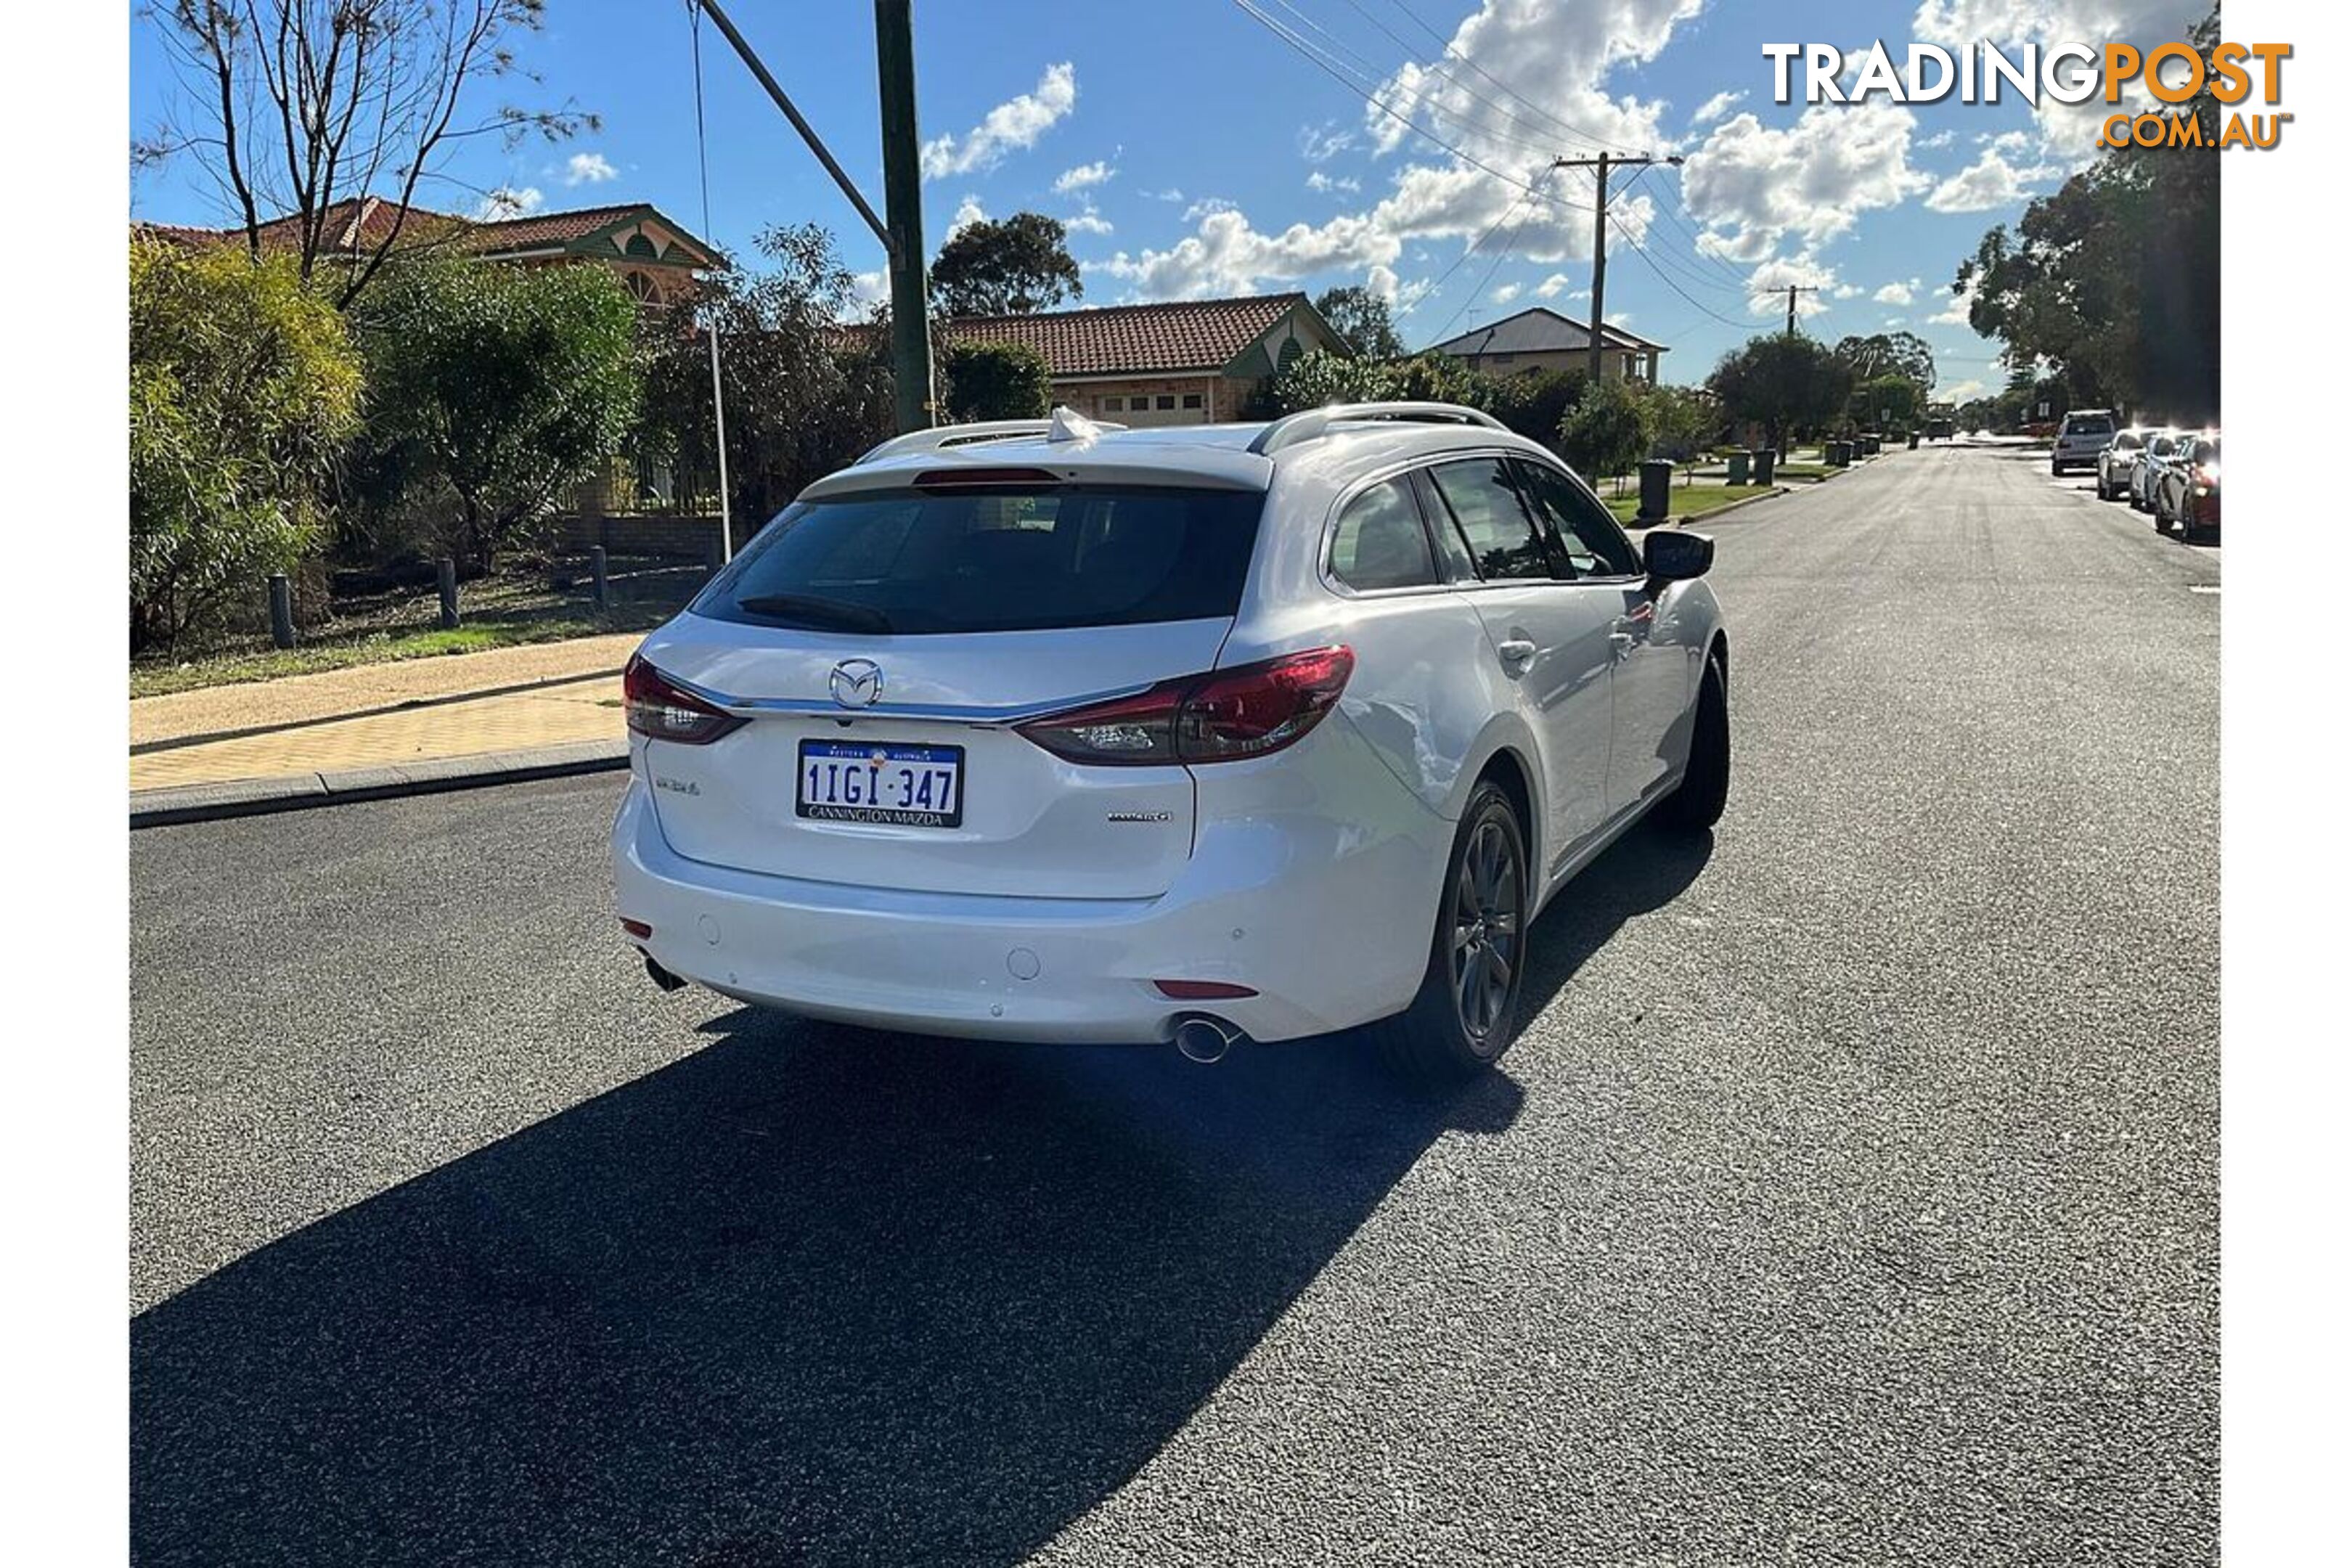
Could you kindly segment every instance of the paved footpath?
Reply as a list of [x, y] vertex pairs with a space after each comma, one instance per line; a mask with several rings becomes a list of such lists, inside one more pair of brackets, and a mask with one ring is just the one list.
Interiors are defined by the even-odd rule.
[[617, 674], [642, 636], [630, 633], [461, 655], [398, 661], [131, 700], [130, 784], [135, 797], [148, 791], [355, 771], [623, 739]]

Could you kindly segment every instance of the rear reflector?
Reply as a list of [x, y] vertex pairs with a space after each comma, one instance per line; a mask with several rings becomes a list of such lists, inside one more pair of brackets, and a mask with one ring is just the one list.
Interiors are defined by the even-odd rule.
[[1164, 996], [1175, 1000], [1202, 1001], [1248, 998], [1258, 995], [1256, 989], [1242, 984], [1211, 981], [1162, 979], [1154, 981], [1154, 985]]
[[620, 921], [620, 924], [626, 934], [633, 938], [640, 940], [649, 940], [653, 933], [653, 929], [649, 923], [640, 921], [624, 917]]

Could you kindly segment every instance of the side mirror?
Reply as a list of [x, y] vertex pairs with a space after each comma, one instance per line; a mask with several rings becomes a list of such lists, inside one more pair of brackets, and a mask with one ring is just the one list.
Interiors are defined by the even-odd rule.
[[1716, 545], [1711, 536], [1674, 528], [1654, 528], [1644, 535], [1643, 545], [1643, 568], [1654, 581], [1678, 581], [1700, 578], [1711, 569]]

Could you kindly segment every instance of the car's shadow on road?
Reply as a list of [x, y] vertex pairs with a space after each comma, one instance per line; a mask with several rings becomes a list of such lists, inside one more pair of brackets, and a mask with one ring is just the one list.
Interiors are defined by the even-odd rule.
[[[1506, 1072], [1438, 1100], [1394, 1089], [1345, 1040], [1246, 1049], [1207, 1069], [1164, 1051], [1016, 1048], [911, 1040], [809, 1025], [744, 1009], [713, 1020], [714, 1044], [693, 1056], [265, 1247], [133, 1321], [132, 1541], [141, 1563], [685, 1563], [724, 1568], [823, 1562], [1015, 1562], [1122, 1485], [1168, 1441], [1442, 1131], [1499, 1134], [1517, 1116], [1521, 1092]], [[1588, 871], [1538, 928], [1528, 1005], [1538, 1006], [1628, 918], [1687, 884], [1706, 849], [1640, 831]]]

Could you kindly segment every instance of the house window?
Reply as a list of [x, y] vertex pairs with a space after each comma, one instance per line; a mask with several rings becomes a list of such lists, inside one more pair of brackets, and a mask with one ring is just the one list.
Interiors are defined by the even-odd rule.
[[651, 258], [657, 257], [658, 251], [655, 243], [640, 230], [629, 239], [625, 247], [625, 254], [634, 257]]
[[659, 284], [648, 274], [641, 270], [633, 269], [625, 274], [625, 283], [633, 298], [641, 305], [656, 305], [662, 302], [663, 295]]
[[1498, 353], [1488, 356], [1489, 362], [1496, 365], [1507, 365], [1514, 362], [1515, 354], [1510, 353]]
[[1157, 398], [1157, 408], [1160, 410], [1174, 410], [1177, 405], [1176, 397], [1172, 395], [1160, 395]]
[[1181, 400], [1181, 407], [1187, 410], [1198, 410], [1202, 408], [1203, 405], [1202, 394], [1184, 394]]

